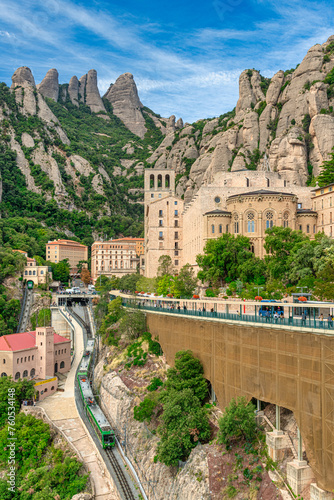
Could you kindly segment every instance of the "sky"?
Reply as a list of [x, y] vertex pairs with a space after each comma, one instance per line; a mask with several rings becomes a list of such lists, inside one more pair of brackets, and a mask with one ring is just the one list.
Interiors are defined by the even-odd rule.
[[133, 74], [143, 104], [166, 118], [173, 114], [190, 123], [202, 118], [214, 117], [234, 108], [238, 98], [238, 78], [243, 69], [254, 68], [269, 78], [280, 69], [289, 69], [299, 64], [309, 48], [316, 43], [324, 43], [334, 32], [334, 3], [330, 0], [317, 1], [299, 0], [183, 0], [156, 1], [148, 0], [88, 0], [0, 0], [0, 80], [10, 85], [13, 72], [20, 66], [29, 66], [38, 84], [50, 68], [58, 69], [60, 83], [68, 83], [72, 75], [81, 76], [91, 69], [97, 69], [99, 88], [102, 96], [119, 75], [128, 72]]

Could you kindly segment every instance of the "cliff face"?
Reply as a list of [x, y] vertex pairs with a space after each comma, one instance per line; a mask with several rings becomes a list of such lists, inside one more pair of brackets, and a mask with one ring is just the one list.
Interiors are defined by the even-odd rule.
[[245, 70], [239, 77], [239, 97], [236, 107], [232, 112], [210, 120], [201, 120], [190, 126], [186, 125], [178, 134], [170, 133], [147, 161], [157, 168], [175, 168], [179, 175], [178, 195], [184, 194], [185, 201], [189, 201], [203, 183], [210, 183], [218, 171], [265, 170], [277, 172], [291, 184], [305, 186], [310, 177], [319, 175], [322, 163], [327, 159], [334, 145], [334, 90], [327, 75], [334, 69], [334, 35], [323, 44], [312, 46], [296, 70], [280, 71], [270, 79], [264, 78], [255, 70]]
[[141, 103], [133, 76], [129, 73], [122, 74], [101, 98], [98, 88], [96, 70], [90, 70], [79, 79], [74, 75], [68, 84], [59, 84], [58, 70], [52, 68], [37, 86], [30, 68], [20, 67], [13, 73], [11, 90], [0, 94], [0, 123], [6, 147], [16, 154], [16, 164], [24, 176], [28, 190], [50, 201], [54, 196], [58, 206], [71, 211], [78, 209], [99, 217], [108, 216], [116, 210], [120, 216], [142, 217], [140, 211], [130, 206], [143, 201], [143, 168], [148, 165], [155, 168], [173, 168], [177, 175], [177, 193], [189, 202], [201, 185], [212, 183], [219, 172], [232, 172], [254, 170], [267, 170], [278, 173], [290, 185], [304, 186], [319, 174], [323, 162], [327, 159], [334, 145], [334, 35], [324, 43], [311, 47], [300, 64], [294, 70], [278, 71], [271, 79], [265, 78], [255, 70], [243, 70], [239, 80], [239, 98], [234, 110], [212, 119], [204, 119], [192, 124], [184, 123], [173, 115], [163, 119]]

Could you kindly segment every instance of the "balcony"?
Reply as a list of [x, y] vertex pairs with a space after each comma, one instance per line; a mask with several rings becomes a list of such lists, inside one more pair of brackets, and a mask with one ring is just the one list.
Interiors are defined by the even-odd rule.
[[163, 236], [159, 236], [159, 238], [158, 238], [160, 241], [165, 239], [164, 238]]

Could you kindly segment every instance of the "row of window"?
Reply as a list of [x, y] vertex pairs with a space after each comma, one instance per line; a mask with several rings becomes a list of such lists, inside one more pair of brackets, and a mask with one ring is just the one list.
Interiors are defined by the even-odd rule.
[[[27, 359], [29, 363], [31, 357], [32, 362], [34, 360], [34, 356], [33, 354], [30, 358], [30, 356], [26, 357], [17, 358], [17, 363], [18, 365], [21, 361], [22, 364], [24, 358], [24, 362], [27, 362]], [[3, 363], [5, 363], [5, 360], [3, 360]]]
[[[26, 275], [30, 275], [31, 277], [31, 275], [36, 276], [36, 272], [35, 270], [33, 271], [29, 270], [29, 272], [26, 270], [24, 274]], [[40, 275], [43, 275], [44, 273], [44, 272], [42, 269], [40, 272]]]
[[[247, 223], [247, 232], [250, 233], [254, 233], [255, 231], [255, 221], [253, 220], [248, 220]], [[267, 220], [265, 224], [266, 229], [272, 228], [274, 224], [272, 220]], [[239, 233], [239, 221], [235, 221], [234, 224], [234, 233]], [[283, 223], [283, 227], [289, 227], [289, 221], [284, 219]], [[218, 231], [221, 235], [223, 231], [223, 226], [221, 223], [218, 227]], [[215, 235], [215, 226], [213, 223], [211, 226], [211, 233]], [[310, 233], [310, 226], [308, 223], [306, 226], [306, 233]], [[315, 235], [316, 231], [316, 225], [313, 225], [313, 232]], [[230, 232], [229, 231], [229, 226], [227, 223], [226, 228], [226, 233]], [[302, 231], [302, 225], [299, 225], [299, 230]]]
[[[178, 222], [178, 220], [174, 220], [174, 227], [179, 227]], [[163, 227], [163, 221], [161, 218], [159, 221], [159, 227]]]
[[[331, 207], [333, 206], [332, 201], [332, 197], [330, 197], [329, 200], [329, 205], [327, 206]], [[322, 199], [321, 202], [321, 208], [324, 209], [324, 199]], [[317, 203], [315, 200], [314, 205], [314, 210], [318, 209], [317, 208]], [[322, 192], [321, 194], [323, 194], [323, 189]], [[331, 188], [330, 189], [331, 191]]]
[[66, 347], [65, 349], [61, 349], [61, 351], [59, 348], [58, 352], [56, 349], [55, 354], [55, 355], [66, 354]]

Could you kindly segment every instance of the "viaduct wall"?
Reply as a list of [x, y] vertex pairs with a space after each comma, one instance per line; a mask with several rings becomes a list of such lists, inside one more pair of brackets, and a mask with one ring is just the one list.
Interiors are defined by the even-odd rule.
[[275, 329], [273, 325], [247, 326], [243, 323], [232, 323], [211, 319], [187, 318], [176, 315], [153, 312], [147, 314], [147, 321], [152, 337], [158, 336], [168, 362], [171, 366], [176, 352], [189, 349], [200, 359], [204, 367], [205, 377], [211, 382], [221, 407], [225, 407], [231, 399], [239, 396], [252, 397], [288, 408], [293, 411], [304, 441], [308, 459], [314, 473], [318, 486], [330, 492], [334, 487], [334, 336], [301, 332], [288, 329]]

